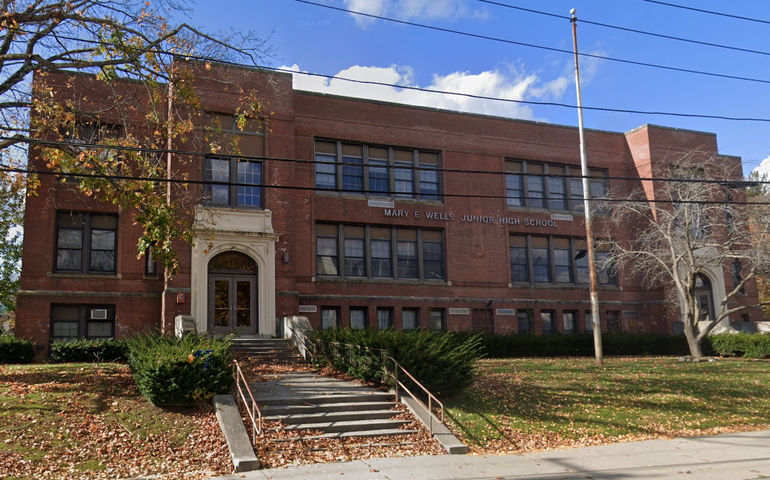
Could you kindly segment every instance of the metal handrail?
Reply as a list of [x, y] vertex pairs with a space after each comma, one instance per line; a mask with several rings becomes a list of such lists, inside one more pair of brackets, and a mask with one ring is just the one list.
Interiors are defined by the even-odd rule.
[[239, 395], [239, 400], [244, 403], [248, 403], [243, 390], [241, 387], [241, 380], [242, 380], [251, 401], [251, 407], [247, 407], [247, 411], [252, 422], [253, 442], [256, 445], [256, 437], [263, 434], [263, 416], [254, 398], [247, 381], [237, 360], [233, 360], [234, 372], [234, 376], [236, 381], [236, 385]]
[[[433, 403], [438, 403], [440, 416], [439, 420], [443, 425], [444, 421], [444, 407], [442, 402], [441, 402], [428, 390], [418, 381], [402, 366], [392, 357], [388, 356], [387, 355], [386, 360], [391, 360], [394, 364], [394, 370], [392, 375], [395, 381], [395, 389], [396, 401], [399, 401], [399, 387], [403, 388], [406, 392], [428, 412], [429, 422], [429, 432], [433, 435]], [[427, 406], [398, 379], [398, 373], [400, 369], [415, 385], [421, 388], [428, 398], [428, 404]]]
[[307, 337], [305, 332], [295, 320], [294, 317], [288, 317], [289, 328], [292, 333], [291, 338], [293, 342], [302, 355], [304, 360], [308, 361], [308, 353], [311, 357], [315, 356], [308, 346]]

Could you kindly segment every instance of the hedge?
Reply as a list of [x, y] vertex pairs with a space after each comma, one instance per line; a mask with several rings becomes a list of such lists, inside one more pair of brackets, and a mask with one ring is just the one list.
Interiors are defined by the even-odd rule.
[[766, 358], [770, 357], [770, 335], [766, 334], [752, 333], [739, 333], [735, 334], [719, 334], [710, 336], [709, 338], [711, 345], [716, 353], [723, 356], [734, 356], [748, 358]]
[[109, 339], [102, 339], [98, 340], [90, 339], [80, 339], [67, 342], [54, 343], [51, 347], [51, 356], [55, 362], [92, 362], [111, 361], [123, 359], [127, 358], [127, 347], [126, 342]]
[[128, 360], [139, 391], [155, 405], [187, 405], [199, 403], [215, 395], [230, 391], [234, 383], [231, 367], [231, 357], [228, 351], [231, 342], [227, 339], [217, 339], [200, 334], [190, 334], [180, 339], [160, 334], [147, 334], [135, 337], [127, 342], [128, 348]]
[[0, 364], [19, 364], [31, 362], [34, 356], [34, 344], [28, 340], [16, 337], [10, 334], [0, 334]]
[[[386, 383], [388, 379], [383, 373], [383, 363], [392, 371], [392, 363], [384, 361], [377, 352], [368, 351], [364, 348], [348, 348], [343, 350], [344, 355], [331, 355], [328, 348], [324, 351], [324, 342], [335, 342], [373, 349], [383, 349], [430, 391], [437, 395], [450, 395], [462, 389], [472, 381], [476, 360], [482, 356], [481, 347], [481, 338], [477, 336], [459, 336], [454, 334], [421, 330], [391, 330], [377, 331], [369, 329], [356, 330], [344, 329], [315, 332], [314, 339], [333, 366], [358, 378]], [[403, 374], [399, 379], [405, 381]]]

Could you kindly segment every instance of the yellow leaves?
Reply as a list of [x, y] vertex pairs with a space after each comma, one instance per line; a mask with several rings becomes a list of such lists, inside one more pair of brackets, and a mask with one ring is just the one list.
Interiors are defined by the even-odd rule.
[[187, 358], [187, 362], [188, 364], [193, 362], [195, 359], [194, 355], [193, 354], [189, 354]]

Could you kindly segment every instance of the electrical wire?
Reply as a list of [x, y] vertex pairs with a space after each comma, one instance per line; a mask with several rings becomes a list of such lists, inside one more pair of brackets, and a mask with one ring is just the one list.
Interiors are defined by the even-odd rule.
[[[563, 49], [489, 36], [424, 24], [361, 12], [306, 0], [293, 0], [296, 2], [342, 12], [416, 27], [474, 38], [549, 51], [574, 55], [572, 50]], [[765, 84], [770, 84], [770, 80], [704, 71], [638, 61], [586, 53], [579, 53], [581, 57], [592, 58], [626, 64], [699, 75]]]
[[[156, 153], [229, 159], [236, 159], [292, 163], [296, 164], [327, 165], [338, 164], [308, 159], [298, 159], [294, 158], [259, 156], [239, 154], [214, 153], [202, 151], [115, 145], [88, 143], [72, 140], [61, 141], [38, 139], [23, 139], [23, 143], [38, 144], [45, 146], [90, 148], [96, 150], [106, 150], [129, 151], [144, 153]], [[741, 188], [756, 185], [770, 185], [770, 180], [765, 181], [740, 179], [727, 180], [705, 179], [686, 179], [670, 177], [652, 177], [594, 176], [571, 175], [561, 174], [513, 173], [526, 176], [534, 177], [576, 179], [629, 181], [634, 182], [662, 182], [712, 184], [716, 184], [731, 188]], [[453, 168], [404, 165], [395, 166], [391, 165], [386, 166], [365, 162], [360, 164], [344, 164], [353, 167], [368, 167], [439, 172], [444, 173], [472, 174], [497, 176], [513, 174], [506, 171], [478, 170], [457, 169]], [[0, 140], [5, 140], [13, 138], [0, 136]], [[563, 166], [577, 167], [577, 165], [558, 165]]]
[[[705, 46], [766, 56], [770, 56], [770, 52], [759, 50], [733, 46], [669, 35], [603, 23], [579, 18], [579, 22], [611, 29], [648, 36]], [[563, 20], [568, 20], [572, 17], [508, 4], [490, 0], [477, 0], [478, 2], [520, 11], [556, 18]]]
[[657, 4], [670, 7], [703, 13], [718, 16], [752, 22], [770, 25], [770, 21], [766, 20], [719, 12], [693, 7], [675, 4], [657, 0], [641, 0], [648, 3]]

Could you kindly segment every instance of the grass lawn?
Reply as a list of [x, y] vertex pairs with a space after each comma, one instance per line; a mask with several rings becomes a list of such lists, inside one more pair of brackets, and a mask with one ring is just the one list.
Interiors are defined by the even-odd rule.
[[660, 437], [708, 434], [726, 431], [750, 430], [770, 427], [770, 362], [728, 359], [713, 363], [681, 363], [675, 358], [608, 358], [604, 367], [596, 367], [593, 358], [562, 358], [558, 359], [497, 359], [480, 361], [477, 378], [471, 389], [445, 402], [451, 426], [476, 453], [501, 453], [595, 444]]
[[119, 478], [155, 475], [165, 478], [202, 478], [232, 471], [228, 450], [210, 405], [194, 408], [172, 410], [155, 407], [139, 394], [127, 365], [110, 364], [64, 364], [0, 365], [0, 478], [16, 479], [59, 478]]

